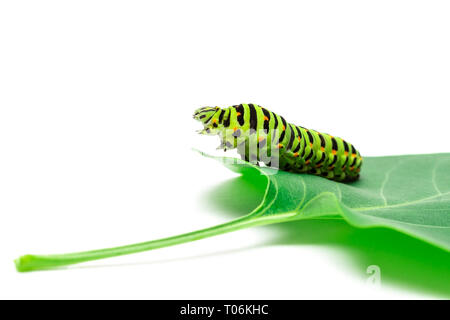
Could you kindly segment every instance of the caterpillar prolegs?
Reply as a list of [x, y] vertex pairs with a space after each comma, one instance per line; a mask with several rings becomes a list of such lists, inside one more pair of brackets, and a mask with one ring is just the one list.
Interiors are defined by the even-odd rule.
[[353, 145], [340, 138], [289, 123], [281, 116], [255, 104], [239, 104], [227, 108], [211, 107], [205, 107], [195, 110], [194, 118], [202, 123], [205, 128], [198, 133], [209, 135], [219, 135], [221, 142], [219, 148], [224, 150], [236, 148], [242, 159], [256, 164], [262, 162], [269, 166], [278, 168], [285, 171], [300, 173], [308, 173], [322, 176], [328, 179], [344, 182], [350, 182], [358, 179], [363, 159]]

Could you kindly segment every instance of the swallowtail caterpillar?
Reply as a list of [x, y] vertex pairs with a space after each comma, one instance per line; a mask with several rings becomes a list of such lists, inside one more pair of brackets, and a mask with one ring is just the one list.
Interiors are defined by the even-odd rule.
[[209, 135], [219, 135], [221, 142], [219, 148], [224, 150], [236, 148], [242, 159], [257, 164], [262, 161], [268, 166], [295, 173], [308, 173], [322, 176], [326, 178], [342, 182], [350, 182], [358, 179], [363, 159], [353, 145], [340, 138], [289, 123], [281, 116], [255, 104], [239, 104], [227, 108], [211, 107], [205, 107], [197, 109], [194, 114], [194, 118], [202, 123], [204, 127], [199, 133]]

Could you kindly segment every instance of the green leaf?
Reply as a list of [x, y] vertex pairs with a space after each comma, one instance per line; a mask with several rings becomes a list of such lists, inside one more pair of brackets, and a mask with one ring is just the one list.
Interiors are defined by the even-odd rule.
[[365, 157], [360, 181], [349, 184], [343, 184], [312, 175], [291, 173], [264, 167], [259, 167], [238, 159], [221, 157], [213, 157], [202, 153], [202, 155], [219, 160], [230, 169], [241, 174], [254, 183], [265, 183], [265, 191], [263, 199], [257, 208], [247, 215], [227, 223], [196, 231], [167, 238], [119, 247], [76, 253], [57, 255], [25, 255], [15, 261], [18, 272], [48, 269], [88, 261], [145, 251], [183, 243], [254, 226], [304, 219], [342, 218], [352, 225], [359, 227], [385, 227], [397, 230], [446, 250], [450, 250], [450, 154], [438, 154], [380, 157]]
[[287, 220], [340, 216], [353, 225], [359, 227], [388, 227], [420, 239], [446, 250], [450, 250], [450, 154], [439, 154], [378, 157], [368, 157], [364, 159], [364, 166], [360, 180], [350, 184], [337, 183], [320, 177], [305, 174], [301, 175], [267, 168], [260, 168], [239, 160], [226, 160], [225, 165], [235, 171], [244, 174], [250, 169], [267, 176], [268, 186], [262, 205], [253, 212], [253, 216], [271, 216], [292, 214]]

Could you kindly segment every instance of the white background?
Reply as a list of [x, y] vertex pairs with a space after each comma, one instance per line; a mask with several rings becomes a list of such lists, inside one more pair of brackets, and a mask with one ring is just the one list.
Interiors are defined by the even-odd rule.
[[[450, 98], [450, 3], [439, 1], [190, 1], [3, 1], [0, 6], [0, 298], [220, 298], [224, 299], [281, 298], [426, 298], [442, 296], [427, 284], [417, 285], [399, 277], [383, 278], [379, 290], [366, 284], [366, 267], [379, 262], [365, 248], [348, 248], [338, 241], [358, 231], [342, 225], [325, 228], [331, 234], [305, 236], [298, 242], [283, 241], [282, 230], [276, 226], [250, 229], [174, 247], [79, 265], [68, 270], [19, 274], [14, 270], [13, 259], [25, 253], [48, 254], [94, 249], [150, 240], [210, 226], [248, 212], [260, 196], [249, 187], [249, 204], [233, 203], [233, 185], [243, 182], [222, 166], [191, 151], [193, 147], [212, 153], [218, 144], [217, 138], [196, 136], [192, 111], [203, 105], [225, 106], [253, 101], [285, 116], [288, 121], [347, 138], [366, 156], [450, 151], [448, 133]], [[306, 224], [299, 226], [298, 232], [308, 234]]]

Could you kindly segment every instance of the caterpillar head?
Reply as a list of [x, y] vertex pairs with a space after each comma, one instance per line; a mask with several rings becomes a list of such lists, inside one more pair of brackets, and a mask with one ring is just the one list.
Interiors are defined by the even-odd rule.
[[193, 118], [199, 121], [203, 124], [204, 128], [204, 129], [199, 131], [200, 134], [216, 134], [218, 130], [218, 118], [221, 111], [222, 110], [218, 107], [204, 107], [197, 109], [194, 113]]

